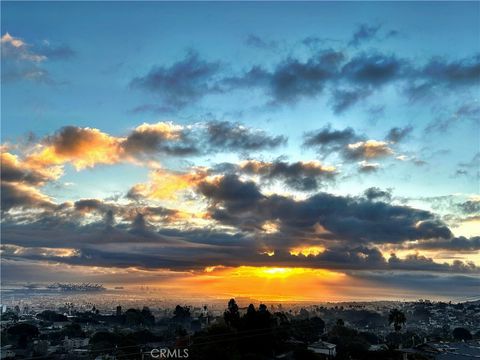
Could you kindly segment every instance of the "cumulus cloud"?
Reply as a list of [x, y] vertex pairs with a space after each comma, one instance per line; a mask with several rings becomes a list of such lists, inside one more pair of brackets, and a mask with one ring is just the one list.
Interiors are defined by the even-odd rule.
[[[158, 96], [160, 103], [141, 105], [134, 110], [172, 111], [193, 104], [209, 94], [224, 94], [243, 89], [260, 89], [268, 96], [265, 106], [293, 105], [304, 99], [314, 99], [325, 94], [335, 113], [342, 113], [358, 103], [367, 99], [383, 86], [394, 85], [401, 89], [413, 100], [423, 97], [437, 88], [461, 85], [466, 88], [478, 84], [479, 72], [479, 56], [449, 61], [442, 58], [435, 58], [420, 66], [410, 59], [400, 57], [395, 54], [388, 54], [375, 51], [357, 53], [350, 57], [345, 51], [332, 48], [321, 49], [316, 46], [307, 56], [295, 56], [291, 54], [270, 66], [255, 64], [242, 71], [233, 72], [219, 62], [202, 60], [197, 53], [191, 52], [183, 59], [169, 66], [161, 65], [153, 67], [150, 72], [131, 81], [131, 87], [146, 90]], [[381, 26], [371, 26], [363, 24], [358, 28], [349, 45], [358, 46], [362, 42], [376, 37]], [[247, 39], [247, 45], [265, 49], [274, 49], [277, 44], [272, 41], [268, 42], [255, 35], [250, 35]], [[320, 39], [312, 37], [303, 41], [309, 45], [323, 43]], [[393, 36], [394, 32], [385, 34], [385, 37]]]
[[215, 81], [215, 77], [221, 68], [220, 62], [209, 62], [202, 59], [196, 52], [190, 51], [183, 60], [181, 60], [168, 66], [155, 66], [145, 75], [134, 78], [131, 82], [131, 87], [141, 89], [152, 93], [158, 96], [163, 105], [175, 108], [180, 108], [199, 100], [208, 94], [221, 92]]
[[[324, 158], [333, 153], [339, 153], [346, 161], [356, 161], [360, 160], [365, 161], [378, 158], [382, 158], [390, 156], [395, 153], [388, 143], [384, 141], [370, 140], [366, 140], [364, 135], [358, 135], [353, 129], [349, 127], [342, 130], [333, 130], [329, 124], [321, 129], [304, 134], [304, 146], [313, 148], [317, 150], [320, 156]], [[361, 163], [362, 167], [367, 167], [368, 163]], [[368, 170], [373, 170], [373, 166], [370, 166]]]
[[238, 123], [234, 123], [225, 121], [211, 121], [206, 124], [206, 141], [208, 145], [215, 148], [224, 150], [251, 151], [263, 149], [271, 149], [286, 144], [287, 140], [286, 136], [270, 136], [265, 131], [250, 129]]
[[320, 153], [324, 156], [326, 156], [331, 152], [342, 150], [348, 144], [360, 139], [361, 137], [357, 135], [353, 128], [349, 127], [342, 130], [332, 130], [330, 123], [321, 129], [304, 134], [304, 146], [317, 148]]
[[7, 32], [2, 36], [0, 40], [2, 60], [2, 81], [28, 80], [52, 84], [56, 83], [42, 64], [50, 60], [64, 60], [72, 57], [75, 53], [69, 46], [65, 44], [58, 46], [52, 46], [49, 41], [44, 41], [42, 45], [32, 44], [27, 43], [23, 39], [13, 36]]
[[291, 163], [278, 160], [273, 162], [268, 162], [251, 160], [240, 163], [240, 170], [246, 174], [259, 175], [263, 180], [270, 181], [279, 180], [284, 181], [286, 185], [296, 190], [305, 191], [310, 191], [317, 190], [320, 186], [333, 180], [337, 174], [336, 168], [332, 166], [326, 166], [317, 161], [304, 162], [302, 161]]
[[366, 141], [362, 141], [351, 144], [348, 144], [344, 150], [344, 154], [346, 158], [354, 160], [363, 159], [371, 159], [385, 157], [393, 154], [393, 151], [386, 142], [373, 140], [368, 140]]
[[397, 143], [402, 141], [410, 135], [413, 130], [413, 126], [409, 125], [402, 128], [398, 127], [394, 127], [390, 129], [385, 139], [393, 143]]
[[[309, 232], [311, 236], [357, 243], [399, 243], [409, 240], [439, 238], [452, 238], [452, 234], [448, 227], [440, 221], [430, 212], [407, 207], [391, 205], [382, 201], [373, 201], [363, 198], [355, 198], [336, 196], [326, 193], [318, 193], [304, 200], [296, 201], [288, 197], [277, 195], [266, 196], [262, 194], [253, 182], [242, 182], [236, 176], [228, 175], [211, 182], [200, 183], [199, 188], [201, 193], [213, 202], [210, 211], [212, 218], [220, 222], [246, 230], [253, 228], [261, 228], [261, 224], [270, 221], [276, 221], [279, 226], [279, 232], [292, 241], [298, 232], [304, 236]], [[326, 235], [316, 234], [316, 228], [317, 224], [327, 231]]]

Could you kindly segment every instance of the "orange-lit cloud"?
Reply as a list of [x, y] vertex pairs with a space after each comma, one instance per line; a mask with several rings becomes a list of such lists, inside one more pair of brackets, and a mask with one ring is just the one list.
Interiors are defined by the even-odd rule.
[[53, 165], [62, 165], [66, 163], [70, 163], [78, 170], [94, 166], [98, 164], [113, 164], [119, 162], [121, 158], [123, 150], [120, 146], [121, 139], [113, 137], [96, 129], [89, 128], [65, 127], [59, 132], [48, 139], [46, 144], [39, 144], [32, 154], [25, 159], [27, 163], [37, 167], [47, 167]]
[[387, 142], [382, 141], [370, 140], [362, 141], [348, 145], [348, 156], [355, 158], [375, 158], [387, 156], [393, 154], [393, 150], [389, 147]]
[[316, 256], [320, 254], [326, 250], [323, 246], [307, 246], [305, 247], [296, 247], [289, 250], [290, 254], [296, 256], [302, 255], [305, 256]]
[[129, 197], [134, 198], [146, 198], [158, 200], [175, 200], [182, 191], [193, 188], [206, 178], [207, 174], [206, 169], [198, 168], [193, 171], [185, 173], [169, 171], [162, 169], [158, 169], [151, 172], [149, 182], [144, 184], [136, 184], [129, 192]]

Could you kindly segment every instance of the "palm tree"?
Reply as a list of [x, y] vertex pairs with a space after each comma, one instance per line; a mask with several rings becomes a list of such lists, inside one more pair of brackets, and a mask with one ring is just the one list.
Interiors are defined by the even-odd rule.
[[392, 309], [390, 312], [388, 317], [389, 325], [393, 324], [396, 332], [400, 331], [402, 327], [406, 322], [406, 318], [404, 313], [401, 311], [397, 309]]

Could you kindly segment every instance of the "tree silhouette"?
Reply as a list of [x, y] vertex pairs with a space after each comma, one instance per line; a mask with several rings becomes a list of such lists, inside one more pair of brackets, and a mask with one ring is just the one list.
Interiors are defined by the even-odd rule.
[[187, 306], [183, 306], [177, 305], [173, 313], [174, 315], [173, 319], [177, 321], [183, 322], [188, 320], [191, 316], [190, 312], [190, 308]]
[[240, 319], [239, 308], [235, 300], [233, 298], [229, 300], [227, 309], [224, 313], [224, 319], [227, 326], [232, 326], [230, 327], [238, 328], [239, 327]]
[[406, 319], [405, 314], [401, 311], [397, 309], [392, 309], [390, 312], [388, 317], [389, 325], [393, 324], [394, 326], [394, 331], [399, 332], [404, 324], [406, 323]]

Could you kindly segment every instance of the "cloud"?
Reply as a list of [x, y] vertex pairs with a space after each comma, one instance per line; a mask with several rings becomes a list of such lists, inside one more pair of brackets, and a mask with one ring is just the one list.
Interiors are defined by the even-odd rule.
[[[4, 170], [7, 177], [42, 177], [50, 179], [57, 179], [62, 173], [64, 164], [70, 163], [78, 170], [94, 167], [98, 165], [111, 165], [123, 162], [128, 162], [158, 165], [158, 155], [175, 156], [197, 156], [226, 151], [241, 153], [251, 151], [269, 150], [286, 144], [287, 138], [283, 136], [272, 136], [262, 130], [250, 128], [236, 122], [218, 121], [212, 121], [205, 123], [199, 123], [189, 126], [176, 125], [170, 122], [160, 122], [152, 124], [145, 123], [133, 129], [124, 137], [111, 135], [94, 128], [84, 128], [73, 126], [65, 126], [53, 134], [42, 139], [36, 144], [25, 151], [23, 160], [11, 154], [1, 156], [6, 165]], [[29, 173], [20, 174], [25, 171]]]
[[16, 182], [8, 182], [2, 181], [1, 186], [1, 201], [2, 213], [14, 209], [26, 209], [30, 208], [37, 209], [48, 208], [50, 209], [55, 207], [55, 205], [49, 197], [43, 194], [33, 186], [29, 186], [25, 184]]
[[41, 185], [49, 181], [56, 180], [61, 174], [61, 170], [57, 167], [52, 167], [46, 168], [33, 166], [35, 164], [20, 160], [18, 156], [7, 152], [1, 152], [1, 169], [2, 181], [9, 182], [19, 182], [31, 185]]
[[480, 211], [480, 199], [477, 199], [473, 200], [469, 200], [464, 202], [460, 204], [458, 204], [458, 208], [464, 213], [466, 214], [470, 214], [479, 213]]
[[9, 33], [6, 33], [1, 37], [0, 42], [2, 46], [2, 57], [5, 59], [11, 59], [17, 61], [26, 61], [30, 62], [39, 63], [46, 60], [48, 58], [43, 55], [34, 53], [29, 47], [22, 39], [11, 36]]
[[182, 156], [196, 154], [200, 152], [193, 141], [189, 136], [188, 131], [185, 127], [168, 122], [159, 122], [155, 124], [149, 124], [145, 123], [135, 128], [126, 138], [121, 145], [127, 155], [134, 156], [149, 155], [161, 153], [171, 155], [177, 155]]
[[265, 89], [271, 98], [271, 104], [279, 104], [286, 103], [291, 104], [295, 103], [302, 98], [310, 98], [315, 97], [323, 91], [328, 82], [334, 78], [338, 72], [338, 68], [344, 57], [343, 53], [329, 49], [327, 50], [318, 51], [315, 55], [304, 61], [291, 57], [284, 60], [278, 64], [273, 70], [269, 71], [258, 65], [254, 66], [242, 75], [235, 77], [226, 77], [222, 82], [227, 86], [235, 88], [242, 87], [260, 87]]
[[55, 60], [59, 59], [64, 60], [73, 57], [74, 51], [66, 44], [56, 47], [52, 46], [49, 42], [44, 42], [42, 46], [38, 46], [34, 44], [29, 44], [22, 39], [11, 35], [7, 32], [2, 36], [0, 40], [2, 60], [2, 82], [22, 80], [27, 80], [50, 84], [57, 83], [52, 78], [49, 73], [42, 65], [50, 60]]
[[[316, 149], [321, 157], [325, 158], [334, 153], [340, 154], [345, 160], [350, 161], [364, 160], [388, 157], [395, 153], [387, 142], [374, 140], [365, 140], [365, 135], [359, 135], [350, 127], [340, 130], [333, 130], [330, 124], [318, 130], [305, 133], [303, 145], [309, 147]], [[365, 171], [374, 170], [372, 164], [362, 163], [361, 164]]]
[[53, 45], [48, 41], [44, 41], [42, 46], [37, 49], [37, 52], [48, 59], [53, 60], [67, 60], [72, 58], [76, 56], [76, 52], [67, 44]]
[[370, 40], [374, 38], [378, 32], [381, 26], [379, 25], [374, 26], [370, 26], [367, 24], [361, 24], [354, 33], [352, 38], [349, 43], [349, 45], [357, 47], [358, 46], [363, 42]]
[[[258, 63], [242, 71], [234, 72], [219, 62], [208, 62], [200, 58], [198, 54], [192, 51], [182, 60], [168, 66], [155, 66], [146, 75], [135, 78], [131, 82], [132, 87], [146, 90], [158, 96], [160, 104], [149, 103], [136, 107], [133, 111], [173, 112], [199, 101], [205, 96], [211, 94], [229, 94], [237, 90], [258, 89], [264, 92], [267, 97], [264, 106], [294, 105], [304, 99], [316, 99], [325, 92], [334, 112], [340, 114], [359, 102], [366, 100], [383, 86], [396, 85], [401, 89], [413, 100], [425, 97], [436, 88], [460, 85], [467, 87], [474, 86], [478, 83], [479, 74], [479, 56], [449, 61], [441, 58], [435, 58], [422, 65], [416, 61], [376, 51], [362, 52], [350, 57], [341, 49], [311, 47], [326, 42], [314, 37], [303, 40], [312, 49], [307, 56], [296, 56], [292, 54], [270, 66]], [[380, 26], [369, 26], [364, 24], [359, 27], [350, 44], [356, 46], [377, 36]], [[274, 41], [268, 42], [255, 35], [251, 35], [246, 39], [249, 46], [265, 49], [273, 49], [278, 45]], [[385, 34], [385, 38], [394, 36], [394, 32]]]
[[369, 140], [365, 141], [360, 141], [352, 144], [348, 144], [346, 148], [344, 148], [344, 156], [348, 159], [354, 160], [363, 159], [371, 159], [385, 157], [393, 154], [393, 151], [386, 142], [373, 140]]
[[94, 166], [98, 164], [113, 164], [119, 162], [121, 156], [120, 139], [113, 137], [94, 128], [81, 128], [73, 126], [67, 126], [62, 128], [53, 135], [44, 139], [44, 144], [39, 151], [27, 157], [27, 161], [38, 166], [60, 165], [69, 162], [78, 170]]
[[397, 143], [402, 141], [410, 135], [413, 130], [413, 126], [409, 125], [402, 128], [398, 127], [394, 127], [390, 129], [385, 139], [393, 143]]
[[258, 36], [253, 34], [249, 34], [245, 40], [245, 44], [251, 47], [261, 49], [272, 50], [277, 48], [279, 44], [275, 41], [271, 40], [272, 41], [267, 41]]
[[480, 126], [480, 107], [476, 101], [473, 102], [467, 102], [458, 107], [458, 108], [449, 115], [439, 115], [425, 127], [425, 133], [429, 133], [433, 131], [445, 132], [455, 125], [466, 121], [470, 121], [474, 126]]
[[332, 97], [333, 111], [337, 114], [342, 113], [357, 103], [367, 98], [372, 94], [372, 90], [367, 88], [356, 88], [351, 90], [344, 90], [336, 89], [333, 93]]
[[[235, 226], [245, 231], [254, 228], [260, 228], [264, 222], [274, 221], [278, 223], [280, 233], [290, 241], [294, 241], [296, 233], [306, 237], [309, 233], [315, 238], [334, 239], [338, 241], [343, 241], [357, 243], [400, 243], [408, 240], [440, 238], [452, 239], [452, 233], [445, 224], [440, 221], [430, 212], [401, 206], [396, 206], [380, 201], [371, 201], [364, 198], [353, 198], [337, 196], [325, 193], [318, 193], [304, 200], [296, 201], [287, 197], [276, 195], [267, 196], [262, 194], [253, 182], [242, 182], [235, 176], [230, 175], [218, 178], [215, 182], [200, 183], [199, 190], [202, 194], [212, 201], [210, 212], [212, 218], [227, 225]], [[318, 223], [328, 234], [318, 234], [315, 229]]]
[[341, 71], [343, 76], [347, 79], [356, 84], [370, 86], [380, 86], [405, 76], [408, 68], [405, 60], [401, 60], [393, 55], [375, 54], [362, 54], [353, 58], [343, 66]]
[[381, 167], [380, 164], [376, 163], [373, 163], [365, 161], [362, 161], [358, 163], [358, 171], [365, 174], [377, 172]]
[[420, 241], [415, 244], [416, 245], [409, 248], [421, 249], [436, 250], [450, 250], [458, 252], [469, 252], [476, 251], [480, 250], [480, 236], [476, 236], [471, 238], [467, 238], [462, 236], [458, 237], [437, 239], [425, 241]]
[[208, 94], [221, 92], [221, 89], [216, 85], [215, 78], [218, 74], [222, 65], [218, 62], [209, 62], [201, 59], [196, 52], [190, 51], [183, 60], [177, 62], [168, 67], [162, 66], [154, 66], [146, 75], [134, 78], [130, 83], [131, 87], [141, 89], [149, 92], [159, 97], [163, 105], [175, 108], [181, 108], [201, 99]]
[[282, 145], [286, 144], [287, 140], [285, 136], [270, 136], [265, 132], [261, 130], [254, 130], [246, 127], [238, 123], [234, 123], [226, 121], [211, 121], [206, 124], [206, 142], [209, 146], [220, 150], [241, 151], [251, 151], [263, 149], [272, 149]]
[[206, 169], [198, 168], [193, 171], [184, 173], [180, 172], [169, 171], [162, 169], [158, 169], [151, 172], [149, 182], [145, 184], [138, 184], [132, 187], [128, 192], [126, 196], [132, 200], [140, 200], [146, 198], [159, 200], [160, 199], [167, 200], [176, 199], [181, 192], [193, 188], [206, 178], [207, 174]]
[[305, 191], [310, 191], [317, 190], [320, 186], [333, 180], [337, 174], [336, 168], [331, 166], [326, 166], [317, 161], [288, 163], [283, 161], [278, 160], [274, 162], [267, 162], [251, 160], [240, 163], [240, 170], [247, 174], [258, 175], [263, 179], [268, 181], [279, 180], [284, 181], [286, 185], [296, 190]]
[[304, 133], [304, 146], [317, 148], [323, 157], [328, 156], [332, 152], [339, 151], [344, 148], [348, 144], [360, 139], [361, 137], [356, 134], [353, 128], [349, 127], [342, 130], [332, 130], [331, 125], [329, 124], [324, 127], [315, 131]]
[[376, 200], [391, 201], [392, 197], [392, 195], [390, 189], [386, 191], [381, 189], [377, 187], [371, 187], [367, 189], [364, 192], [365, 197], [369, 200]]
[[420, 73], [421, 76], [435, 84], [442, 84], [448, 86], [478, 85], [480, 78], [480, 55], [477, 54], [469, 58], [465, 58], [453, 61], [449, 61], [443, 58], [433, 58], [423, 68]]

